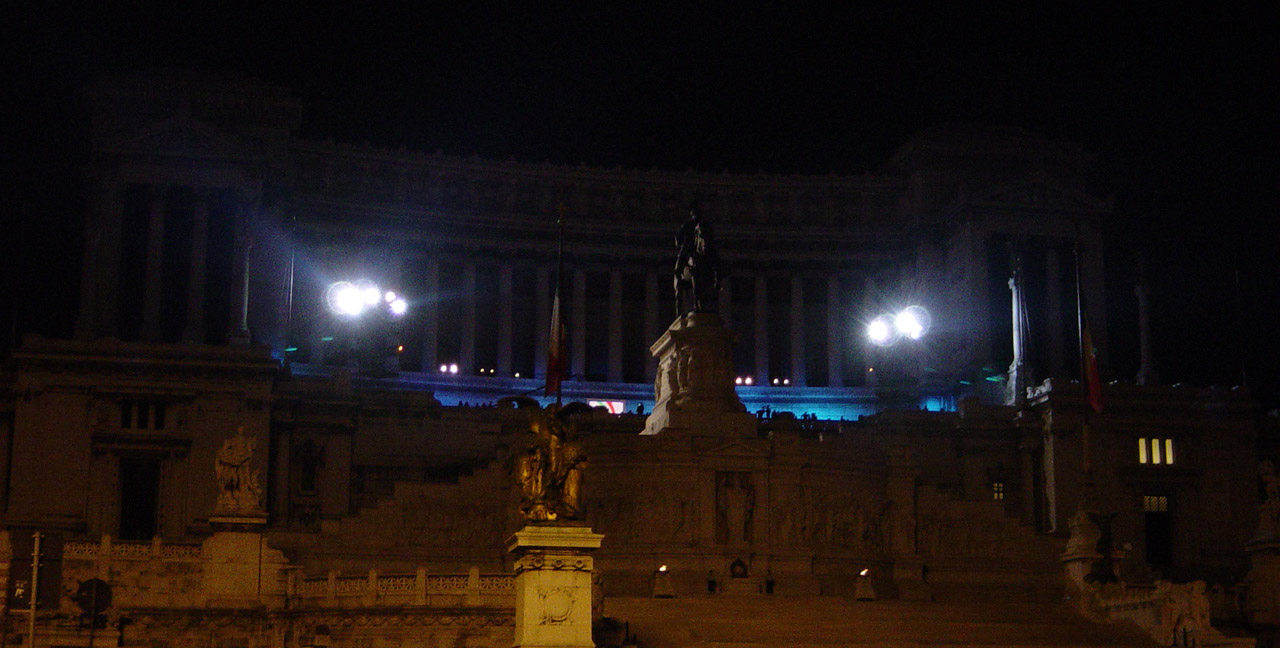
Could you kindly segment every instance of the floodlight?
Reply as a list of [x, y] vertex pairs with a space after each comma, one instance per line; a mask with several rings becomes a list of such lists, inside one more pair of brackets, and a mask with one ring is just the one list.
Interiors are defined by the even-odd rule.
[[914, 340], [918, 340], [926, 333], [930, 323], [930, 318], [927, 310], [917, 305], [913, 305], [898, 313], [894, 319], [894, 328], [901, 336]]
[[393, 303], [397, 300], [397, 294], [393, 291], [387, 291], [384, 296], [385, 301], [390, 304]]
[[457, 374], [459, 370], [458, 364], [454, 363], [456, 364], [450, 364], [448, 368], [450, 374]]
[[360, 295], [365, 305], [369, 306], [373, 306], [379, 303], [382, 298], [381, 292], [376, 285], [368, 282], [361, 282], [360, 286]]
[[439, 368], [439, 372], [442, 373], [447, 373], [448, 371], [448, 365], [444, 364], [441, 364]]
[[754, 383], [753, 377], [749, 376], [744, 379], [744, 383], [749, 386], [754, 384], [752, 383]]
[[359, 290], [350, 282], [341, 281], [331, 284], [326, 290], [325, 296], [326, 306], [335, 314], [350, 316], [358, 316], [364, 309], [364, 304], [361, 298]]
[[[407, 311], [407, 302], [403, 299], [398, 298], [389, 302], [389, 308], [392, 314], [397, 315], [404, 315]], [[393, 295], [393, 293], [388, 292], [387, 295]]]
[[879, 346], [890, 346], [896, 342], [899, 334], [894, 324], [896, 318], [888, 314], [882, 314], [870, 322], [867, 327], [867, 334], [869, 339], [875, 344]]

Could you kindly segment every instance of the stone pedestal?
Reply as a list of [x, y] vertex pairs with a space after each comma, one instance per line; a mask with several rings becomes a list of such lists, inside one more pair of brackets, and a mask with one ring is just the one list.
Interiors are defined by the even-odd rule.
[[515, 554], [516, 588], [514, 647], [519, 648], [592, 648], [592, 581], [593, 559], [590, 554], [600, 546], [603, 535], [594, 533], [587, 526], [551, 525], [531, 525], [514, 534], [508, 541], [508, 550]]
[[659, 363], [655, 385], [655, 408], [647, 419], [644, 434], [649, 435], [667, 432], [684, 431], [699, 436], [754, 437], [757, 429], [756, 416], [747, 413], [735, 391], [730, 333], [715, 313], [691, 313], [675, 320], [666, 331], [649, 349]]
[[1244, 548], [1250, 554], [1251, 568], [1245, 579], [1247, 586], [1245, 612], [1251, 626], [1267, 628], [1273, 631], [1280, 629], [1280, 530], [1277, 523], [1280, 518], [1280, 502], [1266, 500], [1260, 507], [1260, 519], [1253, 538]]
[[211, 516], [210, 521], [215, 530], [214, 534], [204, 541], [202, 548], [204, 561], [201, 586], [209, 607], [222, 608], [281, 607], [284, 602], [284, 585], [283, 574], [288, 562], [281, 552], [268, 546], [262, 532], [267, 519], [264, 515]]

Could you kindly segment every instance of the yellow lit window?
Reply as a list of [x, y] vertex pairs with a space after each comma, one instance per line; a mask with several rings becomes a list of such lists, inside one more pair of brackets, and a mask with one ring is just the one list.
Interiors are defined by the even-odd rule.
[[1158, 464], [1162, 463], [1161, 446], [1159, 439], [1151, 439], [1151, 448], [1152, 464]]
[[1165, 447], [1165, 460], [1166, 464], [1173, 464], [1174, 462], [1173, 439], [1164, 439]]
[[1144, 512], [1168, 512], [1168, 497], [1163, 495], [1143, 495], [1143, 504]]
[[1000, 501], [1004, 499], [1005, 493], [1005, 486], [1003, 482], [992, 482], [992, 492], [993, 500]]
[[1147, 438], [1140, 438], [1138, 441], [1138, 448], [1139, 464], [1148, 464], [1147, 442]]
[[1171, 465], [1175, 462], [1174, 440], [1169, 438], [1138, 438], [1138, 460], [1140, 464], [1156, 464]]

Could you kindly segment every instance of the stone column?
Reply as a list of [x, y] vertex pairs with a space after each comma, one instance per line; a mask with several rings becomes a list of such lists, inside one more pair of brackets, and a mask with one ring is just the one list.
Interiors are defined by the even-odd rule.
[[119, 183], [103, 180], [97, 187], [96, 203], [91, 218], [85, 246], [85, 253], [82, 267], [80, 311], [76, 327], [76, 336], [81, 339], [99, 335], [115, 335], [118, 292], [121, 234], [123, 215], [122, 194], [123, 188]]
[[437, 370], [438, 364], [438, 318], [440, 298], [439, 289], [439, 259], [431, 258], [425, 261], [425, 276], [423, 280], [422, 294], [426, 297], [422, 317], [422, 371], [427, 372], [433, 372]]
[[[862, 359], [862, 373], [865, 387], [872, 389], [877, 387], [875, 346], [866, 339], [865, 328], [860, 333], [859, 343], [863, 351], [861, 355]], [[877, 293], [877, 285], [875, 280], [872, 276], [866, 275], [863, 282], [862, 311], [867, 319], [876, 317], [880, 314], [876, 311], [875, 297]], [[864, 327], [867, 322], [863, 322]]]
[[[645, 345], [651, 344], [661, 333], [658, 328], [659, 316], [658, 277], [656, 272], [650, 271], [645, 274], [645, 301], [644, 324]], [[656, 376], [656, 363], [647, 361], [645, 367], [645, 380], [652, 383]]]
[[476, 311], [476, 265], [471, 262], [465, 262], [463, 268], [463, 305], [462, 320], [460, 329], [459, 374], [464, 375], [474, 375], [476, 370], [475, 363], [475, 333]]
[[1026, 390], [1031, 381], [1030, 376], [1030, 366], [1026, 361], [1025, 355], [1026, 335], [1029, 326], [1026, 321], [1027, 313], [1024, 301], [1021, 272], [1015, 265], [1021, 262], [1015, 258], [1014, 276], [1008, 280], [1011, 296], [1012, 324], [1011, 328], [1013, 353], [1013, 359], [1008, 371], [1006, 404], [1022, 408], [1027, 402]]
[[623, 303], [623, 273], [619, 270], [611, 270], [609, 276], [609, 305], [608, 338], [609, 349], [608, 354], [608, 370], [607, 381], [612, 382], [622, 382], [623, 376], [623, 338], [622, 333]]
[[755, 357], [756, 374], [755, 379], [757, 385], [767, 385], [770, 378], [768, 329], [767, 276], [759, 272], [755, 277], [754, 309]]
[[145, 340], [156, 341], [159, 337], [159, 324], [162, 290], [163, 253], [167, 188], [163, 186], [154, 186], [151, 190], [144, 294], [143, 319], [141, 337]]
[[499, 294], [499, 315], [497, 359], [497, 375], [506, 378], [512, 377], [513, 307], [512, 303], [513, 295], [513, 269], [509, 264], [505, 264], [500, 267], [498, 284]]
[[1151, 338], [1151, 330], [1149, 312], [1149, 289], [1145, 275], [1145, 268], [1139, 267], [1139, 282], [1135, 287], [1135, 296], [1137, 297], [1138, 307], [1140, 354], [1140, 365], [1135, 382], [1139, 385], [1151, 385], [1158, 384], [1159, 379], [1155, 364]]
[[552, 288], [549, 268], [542, 266], [538, 266], [535, 271], [535, 308], [537, 321], [535, 323], [536, 337], [534, 341], [534, 364], [536, 377], [545, 377], [547, 369], [549, 329], [550, 325]]
[[573, 305], [571, 343], [572, 347], [571, 358], [571, 367], [569, 379], [581, 381], [585, 379], [586, 371], [586, 318], [586, 273], [582, 268], [576, 268], [573, 273]]
[[593, 533], [587, 526], [549, 525], [534, 525], [530, 524], [514, 534], [508, 541], [508, 550], [515, 555], [516, 588], [514, 648], [595, 648], [592, 639], [593, 601], [592, 582], [593, 560], [591, 553], [600, 547], [604, 535]]
[[732, 280], [730, 276], [726, 275], [720, 279], [718, 299], [718, 311], [723, 325], [728, 328], [732, 328]]
[[790, 315], [791, 335], [791, 385], [799, 387], [806, 385], [806, 359], [804, 282], [802, 276], [794, 275], [791, 279], [791, 311]]
[[844, 338], [843, 324], [844, 320], [840, 297], [840, 284], [837, 276], [830, 274], [827, 280], [827, 340], [828, 362], [828, 386], [833, 387], [842, 387], [844, 383], [843, 378], [843, 352]]
[[249, 345], [250, 333], [248, 326], [249, 292], [251, 274], [250, 265], [253, 242], [251, 225], [253, 216], [254, 200], [250, 198], [242, 201], [235, 215], [234, 232], [233, 236], [235, 249], [232, 271], [234, 289], [239, 299], [234, 300], [231, 307], [228, 338], [230, 343], [240, 345]]
[[183, 334], [184, 341], [201, 343], [205, 341], [204, 328], [205, 273], [207, 250], [208, 212], [210, 197], [207, 192], [197, 192], [194, 205], [189, 273], [188, 298], [186, 309], [186, 321]]
[[1050, 238], [1045, 247], [1046, 279], [1046, 306], [1045, 313], [1050, 349], [1045, 358], [1049, 365], [1048, 369], [1051, 376], [1061, 377], [1065, 366], [1064, 353], [1065, 338], [1062, 323], [1062, 306], [1061, 271], [1059, 255], [1056, 240]]
[[1093, 343], [1097, 351], [1098, 362], [1102, 373], [1103, 381], [1107, 379], [1108, 356], [1107, 325], [1105, 298], [1103, 247], [1101, 236], [1090, 229], [1085, 235], [1081, 244], [1082, 262], [1081, 270], [1084, 296], [1089, 320], [1089, 326]]

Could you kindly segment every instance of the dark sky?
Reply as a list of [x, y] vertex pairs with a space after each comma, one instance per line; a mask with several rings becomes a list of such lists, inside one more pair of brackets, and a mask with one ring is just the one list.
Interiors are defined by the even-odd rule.
[[1083, 143], [1100, 156], [1093, 190], [1117, 198], [1111, 249], [1114, 375], [1133, 375], [1130, 279], [1134, 249], [1147, 249], [1155, 285], [1158, 354], [1165, 378], [1197, 384], [1238, 384], [1243, 342], [1254, 382], [1271, 400], [1276, 397], [1280, 297], [1275, 183], [1280, 176], [1278, 95], [1277, 4], [1207, 3], [1201, 8], [1145, 2], [957, 6], [965, 3], [777, 3], [758, 8], [746, 2], [727, 10], [689, 9], [693, 3], [633, 3], [634, 9], [524, 3], [407, 10], [354, 3], [199, 7], [156, 9], [162, 2], [106, 8], [117, 3], [17, 3], [3, 10], [3, 49], [11, 78], [4, 143], [12, 173], [7, 174], [6, 319], [17, 332], [69, 333], [79, 264], [82, 199], [75, 178], [86, 160], [87, 127], [79, 89], [99, 74], [164, 67], [236, 72], [291, 88], [305, 102], [304, 135], [418, 150], [614, 167], [823, 173], [875, 171], [915, 130], [954, 121], [1011, 125]]

